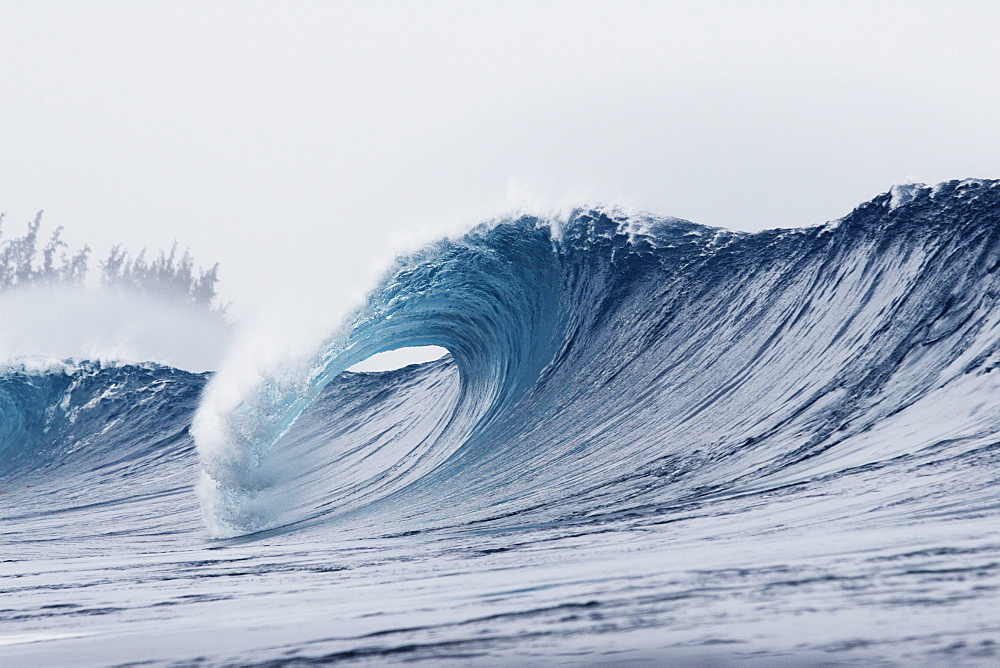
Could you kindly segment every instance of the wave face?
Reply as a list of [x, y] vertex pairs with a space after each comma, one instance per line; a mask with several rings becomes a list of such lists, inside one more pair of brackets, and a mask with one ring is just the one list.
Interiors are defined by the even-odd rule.
[[[210, 390], [196, 430], [207, 477], [209, 524], [221, 535], [238, 535], [370, 504], [369, 513], [389, 513], [393, 522], [418, 525], [478, 521], [499, 515], [535, 522], [622, 512], [809, 479], [848, 467], [910, 454], [945, 437], [959, 441], [996, 430], [995, 414], [984, 409], [946, 426], [925, 425], [927, 412], [945, 402], [968, 408], [993, 387], [997, 357], [995, 304], [1000, 257], [995, 201], [1000, 191], [988, 183], [966, 182], [921, 189], [903, 187], [864, 205], [834, 226], [739, 235], [675, 219], [635, 218], [599, 211], [576, 212], [559, 227], [530, 216], [486, 226], [413, 257], [376, 290], [350, 328], [289, 376], [265, 378], [220, 412]], [[450, 350], [457, 379], [436, 377], [391, 408], [377, 400], [358, 407], [355, 416], [340, 416], [331, 454], [352, 450], [367, 458], [375, 433], [392, 430], [391, 454], [358, 472], [357, 485], [331, 485], [344, 461], [305, 464], [300, 451], [315, 446], [330, 413], [310, 409], [310, 403], [342, 370], [370, 355], [390, 348], [433, 344]], [[903, 439], [885, 434], [919, 428], [922, 436]]]
[[[0, 612], [0, 658], [5, 628], [46, 642], [13, 641], [11, 658], [114, 663], [137, 660], [228, 663], [427, 660], [436, 663], [585, 663], [614, 650], [613, 660], [796, 662], [990, 663], [1000, 652], [993, 609], [1000, 586], [1000, 307], [1000, 181], [897, 187], [827, 226], [747, 234], [611, 210], [578, 210], [559, 222], [528, 216], [492, 222], [406, 258], [317, 352], [258, 373], [227, 369], [211, 377], [154, 365], [110, 366], [92, 363], [10, 367], [0, 377], [0, 485], [6, 541], [20, 556], [0, 565], [24, 581], [24, 605]], [[451, 354], [437, 361], [384, 373], [343, 373], [379, 351], [422, 345], [444, 346]], [[88, 593], [56, 603], [48, 586], [55, 581]], [[152, 651], [150, 637], [175, 643], [173, 652]], [[224, 639], [197, 629], [215, 628], [226, 619]], [[197, 475], [201, 510], [189, 485]], [[39, 567], [40, 556], [63, 560]]]

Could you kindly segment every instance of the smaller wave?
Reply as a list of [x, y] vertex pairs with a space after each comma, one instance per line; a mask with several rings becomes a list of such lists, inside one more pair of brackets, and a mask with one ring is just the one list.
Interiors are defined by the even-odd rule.
[[[83, 473], [89, 475], [108, 462], [133, 457], [139, 452], [161, 454], [165, 440], [158, 435], [168, 435], [175, 440], [178, 434], [186, 434], [189, 415], [205, 381], [204, 376], [150, 363], [124, 364], [76, 360], [57, 361], [45, 358], [23, 358], [0, 366], [0, 479], [58, 469], [66, 473]], [[92, 477], [81, 484], [88, 485], [95, 483]]]

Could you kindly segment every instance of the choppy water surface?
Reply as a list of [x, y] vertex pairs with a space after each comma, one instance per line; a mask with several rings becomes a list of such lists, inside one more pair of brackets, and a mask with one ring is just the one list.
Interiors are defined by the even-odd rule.
[[[453, 664], [996, 665], [1000, 658], [1000, 271], [1000, 184], [967, 181], [893, 189], [825, 227], [741, 234], [670, 220], [582, 210], [560, 224], [530, 218], [495, 222], [412, 257], [370, 295], [368, 304], [312, 356], [250, 378], [230, 369], [210, 377], [153, 365], [23, 364], [8, 367], [0, 380], [0, 661], [5, 665], [403, 663]], [[373, 375], [342, 371], [381, 350], [413, 345], [444, 345], [452, 354], [436, 362]]]

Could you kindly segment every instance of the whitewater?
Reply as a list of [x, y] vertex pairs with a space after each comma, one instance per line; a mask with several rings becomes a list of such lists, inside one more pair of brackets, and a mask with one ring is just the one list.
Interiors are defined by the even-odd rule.
[[[997, 665], [1000, 649], [1000, 180], [898, 186], [823, 226], [744, 233], [598, 206], [553, 217], [521, 215], [495, 219], [400, 259], [358, 307], [305, 351], [264, 361], [236, 353], [216, 372], [197, 373], [148, 361], [18, 359], [0, 368], [0, 664], [5, 665], [459, 665]], [[372, 355], [397, 348], [434, 345], [449, 350], [440, 360], [375, 374], [346, 371]]]

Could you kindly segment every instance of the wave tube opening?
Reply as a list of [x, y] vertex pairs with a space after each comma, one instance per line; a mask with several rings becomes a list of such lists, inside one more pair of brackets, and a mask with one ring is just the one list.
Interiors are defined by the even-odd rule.
[[429, 346], [414, 346], [402, 347], [375, 354], [351, 367], [347, 371], [357, 373], [368, 373], [392, 371], [413, 365], [417, 365], [435, 361], [448, 354], [448, 350], [440, 346], [431, 345]]

